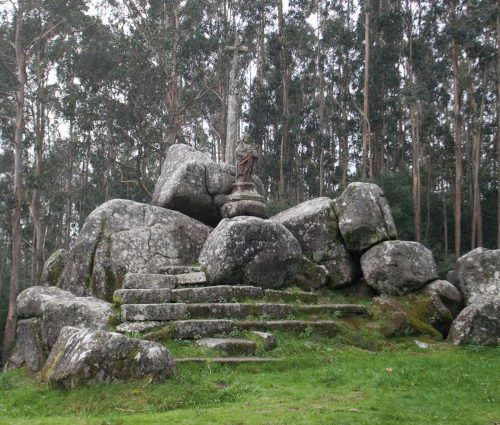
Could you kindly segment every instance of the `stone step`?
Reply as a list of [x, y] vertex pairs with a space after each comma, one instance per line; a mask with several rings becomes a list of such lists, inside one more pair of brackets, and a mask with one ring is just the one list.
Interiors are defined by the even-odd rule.
[[257, 363], [276, 362], [282, 361], [282, 358], [261, 358], [255, 357], [251, 358], [247, 357], [226, 357], [222, 358], [178, 358], [174, 360], [178, 363], [188, 363], [192, 362], [201, 363], [212, 362], [216, 363], [231, 364]]
[[122, 322], [133, 321], [162, 321], [177, 320], [183, 318], [187, 312], [186, 304], [180, 303], [169, 303], [165, 304], [123, 304], [120, 309]]
[[191, 266], [164, 266], [159, 269], [159, 272], [166, 275], [175, 275], [191, 273], [197, 272], [201, 272], [203, 271], [201, 267]]
[[144, 335], [143, 338], [153, 341], [163, 340], [184, 339], [190, 339], [212, 337], [225, 335], [229, 335], [234, 330], [234, 322], [230, 320], [183, 320], [169, 323], [160, 330]]
[[174, 276], [176, 279], [176, 287], [183, 286], [190, 286], [203, 285], [207, 285], [207, 281], [205, 273], [201, 271], [202, 272], [193, 272], [182, 274], [178, 274]]
[[124, 281], [122, 285], [123, 289], [172, 289], [175, 287], [177, 280], [175, 276], [169, 276], [158, 274], [148, 274], [130, 273], [126, 273]]
[[337, 314], [342, 317], [344, 316], [361, 315], [368, 315], [368, 310], [364, 305], [350, 304], [329, 304], [325, 305], [303, 305], [297, 306], [298, 313], [314, 315], [321, 314], [326, 314], [333, 315]]
[[264, 292], [261, 288], [250, 286], [231, 286], [221, 285], [219, 286], [213, 286], [193, 288], [174, 289], [172, 292], [172, 300], [176, 302], [193, 303], [214, 303], [234, 300], [239, 301], [262, 299], [264, 296]]
[[120, 289], [115, 291], [113, 297], [113, 301], [118, 304], [147, 304], [170, 303], [172, 300], [172, 289]]
[[220, 350], [225, 352], [229, 355], [254, 355], [257, 348], [257, 344], [253, 341], [243, 339], [231, 338], [204, 338], [196, 341], [195, 344], [201, 347], [206, 347]]
[[272, 290], [266, 289], [264, 291], [264, 295], [269, 301], [274, 302], [284, 301], [285, 302], [292, 302], [299, 301], [305, 303], [314, 303], [318, 301], [318, 296], [316, 293], [308, 292], [294, 292], [286, 291]]
[[284, 331], [292, 331], [298, 333], [305, 333], [311, 331], [327, 336], [335, 336], [338, 328], [335, 321], [327, 320], [310, 321], [290, 320], [283, 320], [279, 321], [244, 321], [234, 322], [234, 326], [241, 328], [244, 330], [273, 331], [279, 330]]
[[146, 332], [156, 328], [160, 328], [166, 324], [166, 322], [152, 321], [145, 321], [143, 322], [126, 322], [122, 323], [116, 327], [116, 331], [120, 333], [131, 333], [135, 332], [140, 333]]
[[266, 315], [270, 318], [279, 319], [283, 319], [295, 314], [297, 314], [297, 309], [294, 305], [286, 304], [258, 303], [253, 304], [245, 303], [209, 303], [201, 304], [186, 304], [188, 310], [190, 314], [191, 318], [210, 318], [221, 319], [225, 318], [236, 319], [242, 319], [251, 316], [261, 316]]

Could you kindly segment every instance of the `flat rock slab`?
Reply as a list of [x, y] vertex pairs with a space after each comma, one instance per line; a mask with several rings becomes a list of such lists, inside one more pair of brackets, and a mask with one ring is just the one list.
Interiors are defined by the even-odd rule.
[[159, 272], [164, 274], [167, 275], [175, 275], [191, 273], [201, 272], [203, 271], [201, 267], [191, 266], [166, 266], [161, 268], [160, 267]]
[[162, 382], [174, 375], [177, 371], [175, 362], [169, 350], [163, 346], [153, 342], [130, 338], [117, 333], [64, 327], [42, 371], [43, 380], [64, 389], [71, 389], [77, 386], [86, 384], [115, 383], [140, 380], [147, 383], [152, 382]]
[[256, 357], [252, 358], [248, 358], [242, 357], [244, 358], [232, 357], [226, 357], [224, 358], [180, 358], [176, 359], [176, 362], [186, 363], [193, 362], [203, 363], [210, 362], [229, 364], [257, 363], [276, 362], [283, 361], [279, 358], [258, 358]]
[[317, 321], [282, 320], [278, 321], [244, 321], [234, 322], [234, 326], [239, 327], [245, 330], [274, 331], [276, 330], [291, 331], [299, 333], [303, 333], [311, 331], [327, 336], [335, 336], [338, 328], [336, 322], [327, 320]]
[[211, 302], [231, 301], [233, 300], [240, 301], [258, 299], [262, 299], [264, 295], [262, 288], [250, 286], [229, 286], [221, 285], [219, 286], [214, 286], [198, 288], [190, 288], [176, 289], [172, 291], [172, 300], [176, 302], [194, 303]]
[[122, 323], [116, 327], [116, 331], [120, 333], [131, 333], [135, 332], [140, 333], [146, 332], [160, 327], [164, 325], [164, 322], [154, 321], [147, 321], [143, 322], [128, 322]]
[[286, 318], [297, 313], [297, 309], [294, 305], [286, 304], [258, 303], [254, 304], [244, 303], [207, 303], [205, 304], [187, 304], [187, 308], [192, 318], [222, 318], [241, 319], [250, 316], [261, 316], [266, 315], [270, 318], [279, 319]]
[[255, 342], [243, 339], [229, 338], [202, 338], [204, 339], [197, 340], [195, 344], [201, 347], [206, 347], [220, 350], [225, 352], [230, 355], [252, 355], [255, 353], [257, 346]]
[[234, 330], [234, 322], [230, 320], [184, 320], [170, 323], [159, 331], [144, 335], [144, 338], [153, 341], [179, 339], [190, 339], [212, 337], [222, 335], [228, 335]]
[[279, 301], [292, 302], [298, 301], [306, 303], [314, 303], [318, 301], [318, 294], [311, 292], [292, 292], [286, 291], [272, 290], [266, 289], [268, 290], [264, 290], [264, 296], [270, 301], [275, 302]]
[[114, 292], [113, 301], [118, 304], [145, 304], [166, 303], [170, 303], [172, 300], [172, 290], [168, 289], [120, 289]]
[[277, 342], [276, 338], [273, 334], [269, 333], [256, 331], [252, 331], [252, 335], [253, 334], [259, 338], [263, 344], [264, 348], [265, 351], [269, 351], [276, 348], [277, 346]]
[[177, 281], [174, 276], [169, 276], [158, 274], [128, 273], [125, 277], [123, 284], [123, 289], [173, 289], [175, 286]]
[[133, 321], [159, 321], [178, 320], [185, 316], [187, 312], [186, 304], [180, 303], [174, 303], [170, 304], [126, 304], [121, 306], [121, 316], [122, 322]]
[[297, 306], [298, 313], [313, 314], [321, 314], [321, 313], [333, 315], [338, 314], [342, 316], [359, 315], [365, 315], [369, 313], [365, 306], [361, 305], [353, 304], [330, 304], [326, 305], [317, 305]]
[[180, 274], [176, 275], [176, 286], [181, 286], [200, 285], [204, 285], [208, 283], [206, 276], [204, 272], [189, 272], [191, 273]]

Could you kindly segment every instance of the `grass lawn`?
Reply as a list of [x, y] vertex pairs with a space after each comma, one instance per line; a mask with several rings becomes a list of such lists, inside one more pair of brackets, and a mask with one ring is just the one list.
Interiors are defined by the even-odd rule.
[[[344, 345], [340, 338], [330, 339], [314, 335], [296, 335], [276, 332], [279, 348], [270, 353], [259, 353], [285, 359], [277, 363], [236, 365], [204, 364], [179, 364], [177, 378], [160, 385], [147, 385], [136, 383], [80, 388], [66, 393], [39, 383], [24, 370], [0, 375], [0, 424], [172, 424], [395, 424], [500, 424], [500, 348], [466, 347], [453, 347], [444, 343], [436, 343], [428, 349], [419, 349], [412, 338], [393, 340], [378, 347], [376, 352]], [[181, 341], [167, 344], [176, 357], [214, 355]]]

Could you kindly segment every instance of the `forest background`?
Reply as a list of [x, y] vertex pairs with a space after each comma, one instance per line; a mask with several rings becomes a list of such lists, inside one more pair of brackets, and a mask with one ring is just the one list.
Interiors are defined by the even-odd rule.
[[169, 145], [187, 142], [218, 161], [225, 161], [226, 119], [231, 52], [225, 50], [238, 35], [250, 51], [240, 57], [241, 128], [247, 128], [260, 153], [256, 172], [263, 182], [271, 214], [318, 196], [337, 197], [351, 181], [370, 181], [382, 186], [391, 206], [400, 239], [420, 241], [434, 252], [443, 278], [458, 256], [476, 247], [498, 248], [500, 237], [499, 180], [500, 148], [500, 0], [149, 0], [90, 1], [80, 0], [0, 0], [0, 332], [4, 335], [4, 359], [13, 345], [15, 323], [13, 303], [18, 292], [39, 282], [44, 262], [57, 248], [70, 249], [86, 217], [101, 203], [116, 197], [149, 203]]

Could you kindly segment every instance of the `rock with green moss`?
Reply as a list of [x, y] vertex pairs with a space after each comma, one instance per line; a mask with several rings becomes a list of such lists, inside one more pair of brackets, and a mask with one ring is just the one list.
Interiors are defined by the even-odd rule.
[[16, 334], [17, 338], [16, 355], [21, 361], [18, 366], [25, 364], [32, 372], [38, 372], [43, 367], [48, 356], [48, 350], [42, 341], [41, 322], [40, 318], [31, 318], [18, 320]]
[[368, 284], [383, 294], [403, 295], [409, 292], [417, 290], [426, 284], [438, 278], [437, 269], [432, 252], [421, 244], [416, 242], [404, 241], [386, 241], [372, 248], [362, 255], [361, 260], [361, 265], [364, 277]]
[[69, 260], [69, 253], [64, 249], [58, 249], [51, 255], [45, 263], [42, 274], [40, 284], [42, 286], [56, 286], [60, 279]]
[[383, 241], [397, 239], [397, 233], [391, 210], [381, 188], [374, 184], [357, 182], [349, 184], [341, 196], [334, 201], [334, 209], [338, 219], [340, 232], [348, 249], [357, 253], [361, 253], [373, 246]]
[[247, 355], [247, 356], [255, 354], [257, 346], [255, 342], [249, 340], [233, 338], [204, 338], [196, 341], [197, 346], [210, 348], [220, 350], [230, 355]]
[[386, 295], [384, 296], [373, 298], [372, 306], [373, 322], [369, 324], [369, 327], [380, 332], [383, 335], [387, 337], [402, 336], [419, 336], [424, 335], [439, 339], [443, 336], [435, 329], [426, 322], [426, 318], [421, 316], [414, 310], [414, 306], [407, 300]]
[[467, 306], [456, 318], [451, 327], [447, 341], [455, 345], [465, 344], [488, 345], [496, 345], [500, 344], [500, 294], [497, 293], [492, 295], [483, 295], [475, 297], [474, 301]]
[[443, 280], [437, 280], [426, 285], [420, 289], [420, 293], [432, 299], [435, 299], [435, 303], [441, 303], [444, 307], [450, 311], [452, 317], [455, 319], [462, 310], [464, 306], [463, 296], [459, 290], [453, 285], [447, 281]]
[[302, 289], [308, 291], [315, 290], [325, 286], [330, 276], [330, 274], [326, 267], [322, 265], [314, 263], [307, 258], [308, 257], [303, 257], [298, 269], [296, 279], [294, 283]]
[[[312, 284], [309, 289], [317, 289], [329, 281], [331, 287], [343, 286], [354, 282], [360, 275], [359, 266], [344, 245], [339, 229], [338, 220], [333, 208], [333, 200], [326, 197], [320, 197], [302, 203], [278, 214], [270, 219], [285, 226], [297, 239], [304, 253], [308, 254], [311, 264], [304, 261], [298, 273]], [[315, 264], [322, 266], [316, 268], [310, 265]], [[324, 277], [324, 271], [328, 273]]]
[[20, 319], [36, 318], [40, 319], [40, 334], [43, 347], [49, 351], [55, 343], [62, 328], [66, 326], [104, 330], [108, 330], [111, 320], [116, 316], [110, 303], [93, 297], [76, 297], [69, 292], [56, 287], [45, 287], [38, 286], [25, 289], [16, 299], [16, 312]]
[[458, 259], [451, 277], [454, 283], [464, 296], [466, 305], [472, 304], [475, 299], [484, 295], [489, 296], [500, 294], [500, 250], [491, 250], [484, 248], [477, 248]]
[[71, 252], [71, 256], [58, 286], [79, 296], [86, 295], [93, 295], [111, 302], [114, 291], [122, 287], [126, 273], [136, 273], [157, 274], [161, 268], [171, 265], [191, 264], [196, 262], [206, 239], [213, 229], [193, 219], [178, 212], [125, 200], [116, 199], [105, 203], [95, 210], [88, 216]]
[[47, 382], [60, 388], [68, 390], [83, 385], [95, 385], [103, 383], [118, 383], [132, 381], [140, 381], [145, 383], [156, 382], [161, 383], [177, 374], [176, 364], [169, 350], [158, 343], [130, 338], [117, 333], [65, 327], [61, 331], [60, 335], [47, 360], [42, 372], [43, 379]]
[[276, 222], [255, 217], [237, 217], [232, 219], [224, 219], [207, 239], [199, 258], [199, 262], [204, 268], [211, 283], [215, 285], [220, 284], [233, 285], [244, 284], [264, 288], [275, 289], [292, 284], [299, 265], [302, 259], [302, 251], [298, 242], [286, 227]]

